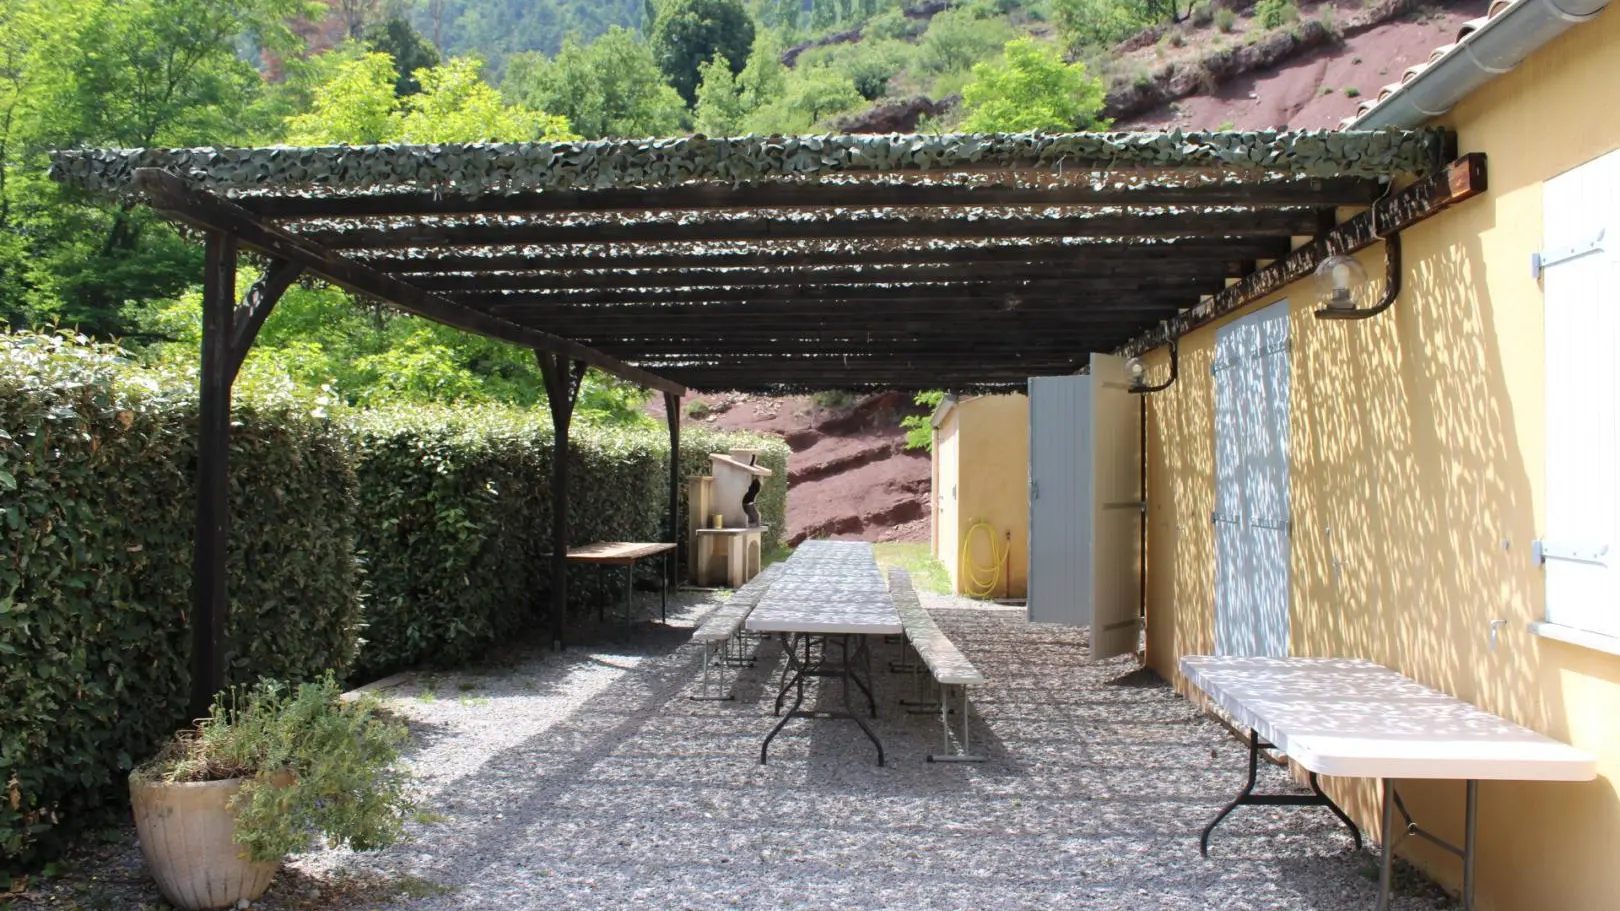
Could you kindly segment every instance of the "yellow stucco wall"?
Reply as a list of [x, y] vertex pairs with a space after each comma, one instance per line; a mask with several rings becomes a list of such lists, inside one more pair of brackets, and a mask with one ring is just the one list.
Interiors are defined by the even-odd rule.
[[[1620, 81], [1619, 3], [1593, 22], [1574, 29], [1461, 104], [1440, 122], [1459, 131], [1460, 150], [1487, 152], [1489, 192], [1404, 233], [1405, 285], [1395, 309], [1366, 323], [1313, 320], [1309, 288], [1298, 284], [1244, 312], [1287, 298], [1291, 309], [1291, 649], [1294, 654], [1363, 656], [1601, 757], [1600, 778], [1591, 784], [1484, 782], [1481, 787], [1478, 906], [1486, 911], [1609, 911], [1620, 906], [1620, 657], [1537, 637], [1525, 628], [1543, 613], [1542, 575], [1529, 556], [1542, 516], [1544, 490], [1542, 292], [1529, 273], [1530, 254], [1542, 248], [1542, 181], [1620, 147], [1620, 122], [1604, 99]], [[1207, 327], [1182, 340], [1180, 382], [1150, 398], [1148, 663], [1180, 687], [1177, 660], [1213, 648], [1213, 393], [1209, 369], [1217, 327]], [[1422, 824], [1460, 844], [1463, 788], [1459, 782], [1404, 782], [1401, 793]], [[1461, 880], [1460, 863], [1413, 838], [1399, 850], [1454, 889]], [[1376, 819], [1374, 789], [1366, 781], [1329, 782], [1365, 825]], [[1361, 259], [1371, 276], [1382, 275], [1381, 252], [1375, 247]], [[1489, 651], [1489, 623], [1508, 620], [1498, 649]]]
[[[966, 581], [960, 562], [963, 538], [976, 521], [983, 520], [994, 529], [995, 547], [1008, 550], [1003, 577], [995, 586], [992, 597], [1024, 597], [1027, 591], [1028, 557], [1028, 463], [1029, 413], [1027, 397], [1017, 394], [969, 398], [957, 404], [936, 430], [936, 509], [941, 510], [936, 539], [936, 554], [945, 563], [955, 590], [961, 592]], [[969, 555], [982, 579], [989, 579], [991, 558], [985, 532], [974, 532]], [[941, 506], [941, 498], [950, 498], [954, 489], [956, 499]]]
[[943, 563], [954, 587], [956, 581], [960, 534], [960, 525], [956, 491], [960, 450], [958, 433], [957, 412], [953, 407], [934, 432], [932, 492], [933, 504], [933, 536], [934, 555]]

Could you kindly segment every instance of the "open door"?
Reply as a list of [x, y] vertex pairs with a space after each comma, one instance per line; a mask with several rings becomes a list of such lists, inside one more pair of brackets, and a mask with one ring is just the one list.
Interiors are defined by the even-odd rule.
[[1140, 524], [1143, 518], [1141, 493], [1140, 398], [1130, 393], [1123, 358], [1093, 353], [1089, 374], [1029, 379], [1031, 443], [1030, 450], [1030, 559], [1027, 607], [1030, 621], [1090, 627], [1094, 660], [1135, 652], [1140, 641]]

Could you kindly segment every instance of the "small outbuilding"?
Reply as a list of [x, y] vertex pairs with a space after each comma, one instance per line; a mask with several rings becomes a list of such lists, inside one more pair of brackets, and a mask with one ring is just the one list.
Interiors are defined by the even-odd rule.
[[954, 592], [990, 598], [1023, 598], [1026, 592], [1028, 569], [1029, 491], [1029, 404], [1025, 394], [945, 397], [932, 416], [932, 545], [934, 555], [946, 566]]

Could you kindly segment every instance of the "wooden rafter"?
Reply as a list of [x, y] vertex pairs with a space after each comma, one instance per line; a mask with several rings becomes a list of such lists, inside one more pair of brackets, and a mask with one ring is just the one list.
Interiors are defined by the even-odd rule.
[[481, 214], [500, 215], [668, 211], [736, 211], [761, 209], [986, 208], [1017, 206], [1297, 206], [1324, 207], [1368, 205], [1381, 189], [1375, 181], [1347, 179], [1238, 182], [1061, 184], [1040, 186], [975, 185], [956, 183], [878, 183], [854, 181], [831, 185], [809, 181], [742, 185], [711, 183], [648, 189], [561, 190], [466, 197], [432, 193], [396, 193], [354, 196], [250, 196], [237, 199], [245, 207], [269, 219], [409, 217]]
[[518, 244], [646, 244], [703, 242], [834, 241], [893, 239], [1108, 238], [1166, 238], [1315, 235], [1322, 219], [1319, 209], [1306, 208], [1173, 212], [1112, 212], [1069, 216], [987, 217], [982, 213], [962, 213], [961, 217], [906, 218], [880, 217], [857, 219], [838, 216], [790, 219], [756, 218], [720, 218], [690, 222], [660, 221], [593, 221], [569, 224], [517, 220], [443, 224], [413, 222], [391, 225], [362, 224], [328, 231], [312, 227], [299, 235], [333, 250], [438, 247], [469, 247]]
[[581, 361], [646, 387], [683, 394], [683, 386], [564, 338], [513, 323], [452, 302], [333, 253], [301, 237], [268, 225], [246, 210], [212, 195], [196, 190], [179, 177], [162, 171], [146, 170], [136, 176], [135, 183], [153, 208], [197, 227], [227, 233], [244, 245], [286, 262], [300, 264], [306, 271], [354, 293], [380, 300], [443, 324]]

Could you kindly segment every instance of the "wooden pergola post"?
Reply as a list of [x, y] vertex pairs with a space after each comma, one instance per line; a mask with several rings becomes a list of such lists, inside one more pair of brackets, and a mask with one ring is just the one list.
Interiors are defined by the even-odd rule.
[[566, 586], [566, 567], [569, 536], [568, 527], [568, 443], [572, 412], [587, 368], [586, 364], [555, 353], [536, 350], [536, 354], [545, 386], [554, 429], [554, 443], [552, 473], [552, 548], [551, 561], [552, 575], [550, 625], [554, 650], [565, 648], [564, 623], [567, 597]]
[[238, 306], [236, 300], [237, 240], [233, 234], [215, 230], [206, 234], [199, 401], [193, 588], [191, 682], [188, 709], [191, 719], [207, 715], [216, 694], [224, 688], [228, 601], [226, 560], [229, 529], [228, 476], [229, 426], [233, 383], [258, 331], [276, 302], [301, 272], [301, 267], [282, 260], [275, 260]]
[[669, 435], [670, 451], [668, 502], [668, 521], [669, 541], [677, 546], [671, 554], [666, 569], [668, 586], [672, 589], [678, 585], [681, 538], [679, 517], [680, 463], [680, 396], [670, 392], [664, 392], [664, 399]]

